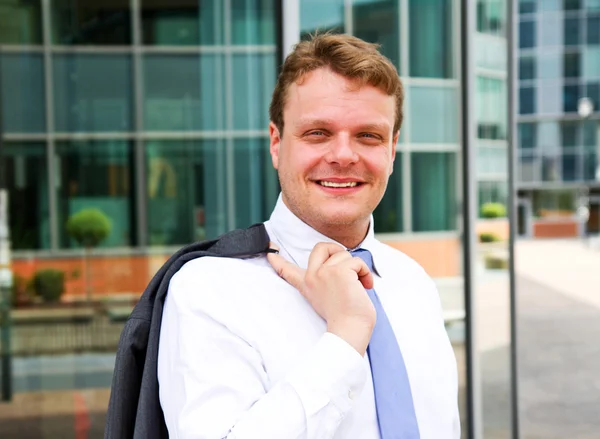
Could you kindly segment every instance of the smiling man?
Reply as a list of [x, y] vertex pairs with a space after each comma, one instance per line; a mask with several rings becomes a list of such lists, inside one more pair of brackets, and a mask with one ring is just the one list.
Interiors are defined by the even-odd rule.
[[204, 257], [187, 263], [171, 280], [162, 321], [158, 363], [160, 399], [170, 436], [180, 438], [223, 438], [456, 439], [460, 438], [456, 361], [444, 327], [440, 302], [434, 283], [414, 260], [376, 240], [372, 213], [381, 200], [393, 169], [395, 148], [402, 122], [403, 89], [395, 67], [370, 44], [351, 36], [324, 34], [298, 44], [285, 61], [273, 95], [270, 111], [270, 152], [281, 183], [281, 195], [269, 221], [264, 224], [278, 254], [247, 260]]

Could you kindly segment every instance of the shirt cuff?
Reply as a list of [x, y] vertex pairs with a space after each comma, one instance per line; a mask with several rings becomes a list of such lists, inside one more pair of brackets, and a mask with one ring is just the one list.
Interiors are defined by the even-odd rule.
[[364, 387], [368, 373], [364, 358], [349, 344], [338, 336], [331, 333], [325, 333], [318, 342], [306, 360], [292, 374], [288, 380], [302, 401], [307, 417], [312, 416], [329, 404], [333, 404], [338, 410], [342, 416], [351, 408], [354, 402], [360, 395]]

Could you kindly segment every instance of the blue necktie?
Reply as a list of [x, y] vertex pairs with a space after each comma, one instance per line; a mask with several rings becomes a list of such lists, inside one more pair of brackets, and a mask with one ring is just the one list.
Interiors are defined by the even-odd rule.
[[[414, 409], [410, 385], [401, 351], [398, 345], [396, 337], [381, 303], [374, 289], [366, 290], [373, 303], [377, 314], [377, 320], [367, 349], [367, 353], [370, 361], [379, 429], [382, 439], [420, 439], [419, 429]], [[373, 261], [371, 253], [363, 248], [350, 252], [354, 256], [360, 257], [373, 273]]]

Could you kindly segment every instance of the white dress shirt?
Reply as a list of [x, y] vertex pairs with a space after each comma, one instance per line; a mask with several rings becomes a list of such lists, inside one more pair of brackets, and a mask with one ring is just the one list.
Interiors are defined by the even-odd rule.
[[[158, 357], [158, 375], [161, 403], [170, 437], [184, 439], [254, 438], [259, 439], [380, 439], [368, 355], [362, 356], [342, 339], [326, 331], [326, 325], [299, 292], [278, 276], [264, 257], [243, 260], [205, 257], [186, 263], [172, 279], [164, 307]], [[417, 263], [402, 253], [376, 240], [372, 226], [361, 247], [372, 252], [376, 274], [373, 282], [397, 337], [408, 372], [421, 439], [459, 439], [460, 433], [457, 399], [457, 371], [455, 357], [444, 327], [440, 302], [434, 283]], [[271, 217], [265, 224], [271, 240], [281, 246], [280, 255], [306, 269], [310, 252], [318, 242], [334, 242], [304, 223], [287, 208], [280, 198]]]

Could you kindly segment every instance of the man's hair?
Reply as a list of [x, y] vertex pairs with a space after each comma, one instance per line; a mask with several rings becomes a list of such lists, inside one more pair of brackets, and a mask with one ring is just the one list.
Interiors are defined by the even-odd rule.
[[367, 84], [377, 88], [389, 96], [393, 96], [396, 101], [395, 121], [393, 132], [397, 133], [403, 123], [403, 106], [404, 94], [403, 87], [396, 69], [389, 59], [378, 51], [378, 45], [366, 42], [356, 37], [343, 34], [322, 33], [313, 35], [309, 40], [298, 43], [287, 57], [283, 65], [274, 90], [269, 110], [271, 121], [277, 126], [282, 136], [284, 127], [283, 112], [289, 87], [294, 83], [301, 81], [306, 74], [315, 70], [325, 67], [342, 76], [355, 81], [361, 86]]

